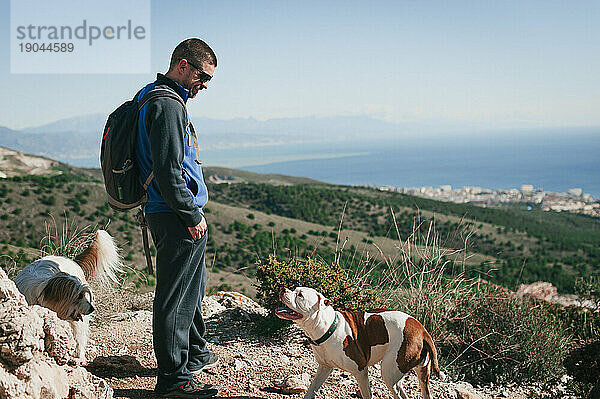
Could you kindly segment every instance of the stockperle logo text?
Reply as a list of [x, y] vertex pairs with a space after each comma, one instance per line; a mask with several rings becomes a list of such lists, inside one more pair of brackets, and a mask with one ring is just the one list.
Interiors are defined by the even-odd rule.
[[141, 25], [136, 25], [129, 19], [125, 25], [110, 25], [100, 26], [89, 24], [87, 20], [83, 19], [82, 23], [78, 25], [63, 25], [59, 26], [53, 25], [21, 25], [16, 27], [16, 38], [19, 40], [52, 41], [61, 40], [59, 41], [72, 40], [86, 40], [89, 46], [92, 46], [95, 41], [102, 40], [142, 40], [146, 39], [147, 32], [145, 27]]

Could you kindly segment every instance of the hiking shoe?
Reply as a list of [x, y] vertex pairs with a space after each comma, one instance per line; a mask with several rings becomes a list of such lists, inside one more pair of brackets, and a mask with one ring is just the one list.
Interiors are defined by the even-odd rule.
[[216, 353], [212, 352], [209, 351], [209, 358], [207, 362], [200, 369], [196, 370], [190, 371], [192, 374], [197, 375], [201, 373], [202, 371], [211, 369], [218, 365], [219, 363], [219, 357]]
[[195, 377], [190, 380], [181, 386], [173, 390], [163, 394], [162, 393], [162, 397], [173, 398], [180, 398], [201, 399], [214, 397], [218, 392], [218, 390], [213, 388], [211, 384], [206, 384], [202, 383], [198, 377]]

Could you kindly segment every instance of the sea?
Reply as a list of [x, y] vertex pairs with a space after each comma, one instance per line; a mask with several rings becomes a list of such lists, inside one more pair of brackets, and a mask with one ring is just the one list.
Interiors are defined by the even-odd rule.
[[325, 141], [267, 146], [261, 146], [209, 151], [205, 152], [205, 164], [233, 167], [259, 173], [273, 173], [306, 177], [327, 182], [348, 185], [371, 185], [401, 187], [414, 187], [450, 185], [454, 188], [473, 186], [492, 189], [506, 189], [517, 188], [526, 183], [544, 191], [563, 192], [573, 188], [578, 188], [600, 200], [600, 129], [571, 129], [567, 131], [522, 135], [519, 131], [494, 135], [489, 133], [479, 135], [455, 133], [444, 136], [402, 137], [329, 142]]
[[[336, 140], [321, 139], [270, 145], [248, 144], [242, 146], [232, 143], [231, 148], [213, 149], [200, 147], [204, 165], [228, 167], [261, 173], [272, 173], [311, 178], [325, 182], [348, 185], [370, 185], [400, 187], [436, 187], [449, 184], [453, 188], [473, 186], [491, 189], [504, 189], [519, 188], [525, 183], [548, 192], [566, 192], [572, 188], [578, 188], [600, 200], [600, 128], [547, 129], [488, 132], [450, 132], [442, 134], [380, 136], [375, 133], [362, 139]], [[84, 159], [60, 159], [75, 166], [99, 167], [99, 158]]]

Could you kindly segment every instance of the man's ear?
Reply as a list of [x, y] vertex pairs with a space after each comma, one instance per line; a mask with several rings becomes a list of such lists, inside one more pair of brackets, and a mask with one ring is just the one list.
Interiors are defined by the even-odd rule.
[[187, 68], [189, 68], [189, 64], [186, 59], [181, 59], [178, 61], [177, 68], [177, 72], [182, 75], [185, 74], [186, 67]]

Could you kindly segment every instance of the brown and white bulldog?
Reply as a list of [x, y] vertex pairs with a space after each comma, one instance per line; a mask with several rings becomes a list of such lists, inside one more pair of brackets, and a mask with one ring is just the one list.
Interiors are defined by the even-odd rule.
[[372, 398], [368, 376], [368, 367], [381, 362], [381, 374], [383, 380], [395, 399], [408, 399], [402, 387], [402, 377], [414, 368], [417, 374], [423, 398], [427, 399], [431, 398], [429, 379], [431, 372], [440, 375], [436, 349], [431, 336], [417, 320], [402, 312], [384, 309], [363, 312], [335, 311], [324, 296], [312, 288], [299, 287], [292, 291], [285, 289], [280, 293], [280, 299], [287, 306], [276, 309], [276, 315], [283, 319], [291, 320], [298, 324], [310, 339], [315, 357], [319, 366], [317, 373], [303, 399], [313, 399], [317, 391], [335, 367], [344, 370], [354, 375], [359, 385], [362, 399]]

